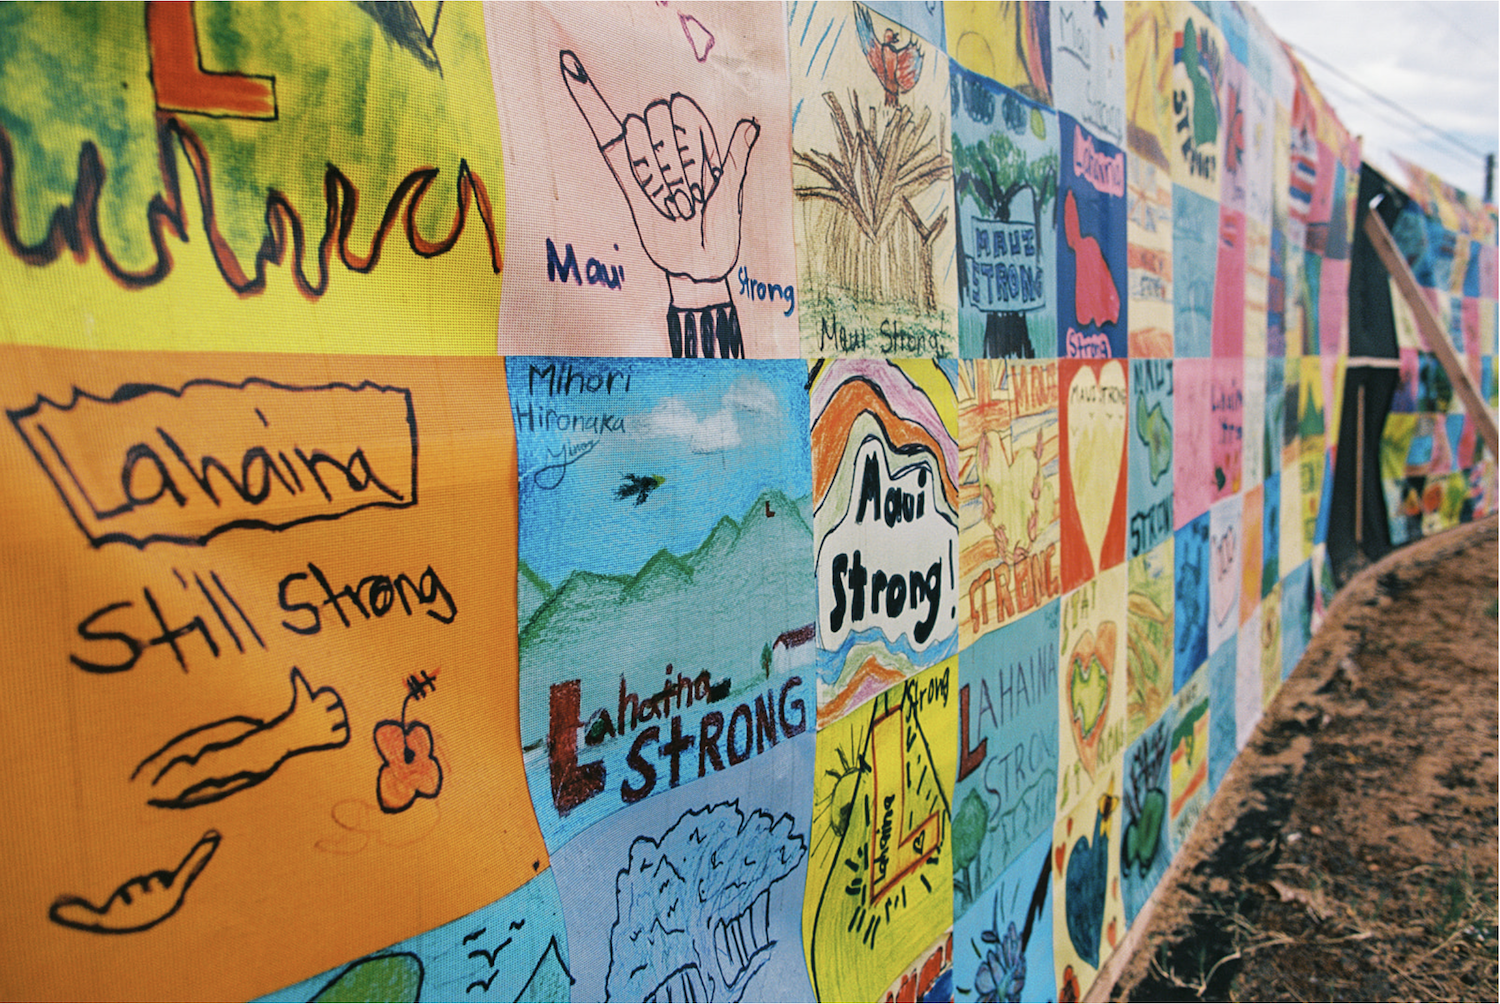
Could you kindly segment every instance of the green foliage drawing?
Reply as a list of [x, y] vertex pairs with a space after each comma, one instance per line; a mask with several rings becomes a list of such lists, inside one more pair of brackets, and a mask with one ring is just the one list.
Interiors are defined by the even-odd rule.
[[[1055, 224], [1059, 155], [1055, 150], [1033, 161], [1003, 131], [995, 130], [984, 139], [971, 144], [955, 141], [953, 160], [956, 196], [960, 199], [967, 196], [978, 205], [982, 215], [1007, 222], [1010, 218], [1014, 199], [1023, 191], [1030, 191], [1034, 220], [1039, 234], [1045, 220], [1047, 227]], [[1043, 218], [1050, 205], [1053, 216]]]
[[964, 911], [976, 898], [982, 887], [977, 887], [973, 866], [980, 853], [989, 823], [989, 813], [979, 793], [971, 789], [962, 801], [953, 819], [953, 867], [956, 915]]
[[[961, 206], [967, 197], [983, 217], [1009, 222], [1017, 213], [1016, 199], [1028, 198], [1039, 250], [1050, 246], [1043, 236], [1055, 227], [1058, 189], [1059, 153], [1054, 149], [1034, 159], [999, 128], [970, 145], [955, 136], [954, 161], [956, 203]], [[977, 344], [967, 351], [990, 356], [1009, 354], [1007, 347], [1032, 342], [1039, 352], [1054, 338], [1050, 328], [1054, 322], [1049, 312], [988, 311], [984, 311], [983, 350]], [[1046, 140], [1046, 119], [1037, 112], [1030, 117], [1032, 136]], [[963, 228], [959, 228], [959, 259], [963, 262]], [[1046, 266], [1044, 250], [1039, 256], [1039, 262]]]
[[1198, 146], [1216, 141], [1219, 123], [1218, 95], [1217, 84], [1222, 74], [1222, 57], [1215, 42], [1206, 29], [1197, 31], [1190, 17], [1183, 28], [1182, 59], [1184, 69], [1193, 90], [1192, 109], [1193, 145]]

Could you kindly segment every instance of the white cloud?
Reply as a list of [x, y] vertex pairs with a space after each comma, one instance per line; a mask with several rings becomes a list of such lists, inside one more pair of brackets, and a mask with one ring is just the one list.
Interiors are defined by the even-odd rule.
[[687, 442], [694, 453], [715, 453], [737, 446], [741, 442], [738, 426], [727, 406], [704, 418], [699, 418], [681, 398], [670, 397], [662, 400], [644, 419], [643, 430], [646, 435], [675, 438]]
[[771, 388], [757, 377], [751, 374], [742, 374], [734, 383], [724, 397], [725, 404], [740, 410], [767, 416], [775, 415], [780, 409], [775, 395]]
[[751, 420], [758, 424], [777, 417], [780, 409], [776, 396], [770, 387], [753, 374], [742, 374], [723, 396], [721, 408], [701, 419], [681, 397], [663, 398], [642, 420], [642, 430], [646, 435], [675, 438], [687, 442], [692, 452], [699, 454], [717, 453], [741, 445], [740, 415], [756, 416]]

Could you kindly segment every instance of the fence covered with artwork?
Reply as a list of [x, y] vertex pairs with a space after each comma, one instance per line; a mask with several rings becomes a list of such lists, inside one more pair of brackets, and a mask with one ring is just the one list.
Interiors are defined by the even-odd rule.
[[[1351, 347], [1349, 302], [1361, 179], [1358, 144], [1249, 4], [1055, 3], [226, 4], [0, 5], [0, 462], [9, 517], [0, 541], [13, 793], [0, 838], [10, 864], [0, 918], [17, 956], [0, 983], [11, 997], [310, 1000], [1077, 1000], [1120, 946], [1344, 581], [1334, 478], [1355, 389], [1392, 544], [1495, 509], [1495, 464], [1397, 304], [1388, 348]], [[1420, 175], [1393, 229], [1489, 402], [1496, 400], [1495, 214]]]

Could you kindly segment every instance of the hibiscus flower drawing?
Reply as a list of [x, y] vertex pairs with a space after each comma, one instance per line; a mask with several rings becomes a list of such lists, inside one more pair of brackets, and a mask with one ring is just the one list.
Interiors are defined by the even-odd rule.
[[403, 812], [414, 804], [417, 798], [436, 798], [441, 789], [443, 778], [442, 766], [433, 754], [433, 737], [430, 729], [425, 723], [384, 720], [376, 724], [373, 739], [382, 761], [377, 780], [377, 792], [380, 809], [389, 814]]

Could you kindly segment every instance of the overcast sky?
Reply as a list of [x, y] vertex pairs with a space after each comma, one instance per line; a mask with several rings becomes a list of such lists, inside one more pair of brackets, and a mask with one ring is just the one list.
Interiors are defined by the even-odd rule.
[[[1292, 46], [1350, 133], [1364, 137], [1363, 158], [1402, 185], [1406, 176], [1390, 157], [1394, 153], [1432, 170], [1451, 183], [1478, 196], [1483, 194], [1484, 173], [1483, 154], [1500, 150], [1500, 6], [1493, 0], [1367, 0], [1359, 3], [1318, 0], [1259, 0], [1255, 5], [1275, 33]], [[1371, 95], [1371, 90], [1433, 128], [1427, 128]], [[1434, 128], [1452, 139], [1435, 136]]]

